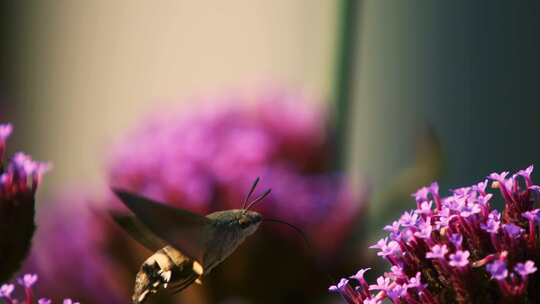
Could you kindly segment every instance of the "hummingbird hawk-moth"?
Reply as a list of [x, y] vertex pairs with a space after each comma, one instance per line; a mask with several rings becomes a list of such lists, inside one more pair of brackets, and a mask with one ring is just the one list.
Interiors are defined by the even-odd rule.
[[213, 269], [230, 255], [247, 237], [255, 232], [262, 220], [262, 216], [257, 212], [248, 210], [255, 204], [260, 201], [270, 193], [270, 189], [249, 203], [249, 200], [259, 180], [257, 177], [243, 203], [242, 208], [215, 212], [204, 216], [182, 209], [172, 207], [132, 193], [118, 189], [112, 189], [120, 200], [132, 211], [134, 215], [125, 215], [113, 214], [113, 218], [124, 230], [145, 247], [154, 252], [142, 265], [136, 276], [132, 302], [136, 304], [144, 302], [150, 294], [166, 289], [174, 293], [179, 292], [194, 283], [202, 283], [202, 278], [210, 273]]

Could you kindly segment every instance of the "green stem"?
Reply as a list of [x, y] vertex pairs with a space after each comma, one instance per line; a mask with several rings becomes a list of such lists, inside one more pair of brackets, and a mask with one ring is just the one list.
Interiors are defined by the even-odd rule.
[[349, 126], [350, 112], [352, 108], [352, 99], [356, 51], [356, 47], [357, 21], [359, 13], [359, 0], [341, 0], [339, 5], [338, 18], [339, 25], [338, 30], [338, 37], [336, 57], [336, 66], [333, 90], [333, 97], [335, 105], [334, 122], [334, 137], [335, 141], [334, 162], [334, 169], [343, 170], [347, 156], [347, 149], [346, 144]]

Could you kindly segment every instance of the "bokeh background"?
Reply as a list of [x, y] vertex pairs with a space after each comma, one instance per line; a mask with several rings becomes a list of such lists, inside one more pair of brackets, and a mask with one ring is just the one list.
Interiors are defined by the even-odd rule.
[[[212, 102], [210, 97], [249, 94], [273, 88], [307, 94], [307, 101], [324, 107], [328, 165], [322, 171], [347, 177], [362, 212], [350, 227], [352, 235], [340, 254], [322, 262], [317, 260], [318, 252], [306, 254], [301, 247], [298, 259], [313, 259], [295, 272], [318, 273], [317, 290], [306, 290], [307, 295], [294, 295], [294, 303], [336, 300], [325, 296], [325, 284], [331, 281], [324, 273], [339, 277], [345, 269], [356, 269], [370, 263], [370, 253], [362, 249], [390, 219], [411, 206], [410, 193], [433, 180], [440, 180], [442, 190], [477, 181], [493, 171], [514, 170], [536, 163], [540, 156], [537, 132], [540, 126], [540, 59], [540, 3], [522, 0], [519, 4], [506, 1], [375, 1], [327, 0], [198, 2], [194, 1], [96, 1], [81, 2], [59, 1], [23, 1], [2, 5], [1, 31], [2, 39], [0, 82], [1, 119], [16, 124], [12, 147], [25, 150], [38, 159], [51, 161], [55, 167], [46, 177], [39, 193], [38, 222], [58, 215], [54, 205], [71, 204], [108, 206], [109, 154], [113, 146], [144, 121], [147, 114], [158, 109], [192, 111], [195, 105]], [[232, 303], [273, 303], [254, 296], [242, 299], [242, 288], [260, 290], [263, 285], [269, 293], [289, 293], [295, 286], [281, 286], [259, 271], [259, 279], [237, 289], [237, 297], [225, 296], [203, 289], [185, 292], [193, 296], [185, 303], [208, 303], [228, 301]], [[129, 277], [145, 256], [141, 253], [131, 265], [118, 270], [118, 262], [111, 262], [108, 268]], [[96, 253], [105, 259], [119, 252], [105, 248]], [[114, 279], [106, 286], [119, 285], [125, 285]], [[76, 259], [85, 260], [85, 252], [81, 251]], [[251, 98], [238, 98], [239, 102], [250, 103]], [[73, 198], [64, 204], [66, 192]], [[237, 256], [250, 256], [247, 249]], [[240, 265], [239, 257], [229, 265]], [[255, 259], [254, 266], [267, 261]], [[62, 216], [81, 216], [76, 212]]]

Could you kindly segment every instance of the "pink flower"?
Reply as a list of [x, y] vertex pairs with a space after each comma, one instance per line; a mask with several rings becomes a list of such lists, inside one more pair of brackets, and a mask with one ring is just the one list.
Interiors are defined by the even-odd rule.
[[[399, 218], [399, 223], [384, 227], [390, 234], [371, 247], [381, 250], [378, 254], [391, 264], [391, 270], [377, 280], [377, 285], [372, 285], [371, 290], [384, 290], [376, 295], [379, 300], [388, 298], [394, 303], [492, 303], [495, 298], [505, 302], [537, 302], [536, 296], [533, 291], [540, 288], [540, 282], [536, 275], [540, 242], [538, 238], [538, 225], [537, 192], [540, 187], [533, 185], [531, 177], [533, 166], [512, 175], [508, 172], [490, 174], [489, 178], [493, 180], [492, 188], [498, 189], [505, 205], [502, 212], [493, 209], [488, 202], [494, 194], [487, 192], [487, 181], [481, 182], [474, 185], [453, 190], [450, 196], [441, 199], [441, 207], [428, 212], [424, 204], [433, 200], [438, 200], [438, 189], [423, 187], [414, 194], [417, 209], [412, 212], [407, 211]], [[375, 296], [358, 287], [353, 294], [349, 294], [350, 303], [364, 303]], [[404, 288], [405, 283], [409, 288], [419, 284], [425, 282], [421, 291]], [[391, 242], [399, 243], [399, 250], [389, 250]], [[436, 226], [430, 225], [433, 220]]]
[[[216, 106], [204, 105], [179, 112], [171, 111], [154, 115], [144, 120], [114, 148], [109, 159], [109, 177], [111, 184], [173, 205], [201, 213], [208, 213], [215, 210], [237, 208], [254, 178], [260, 176], [263, 188], [272, 188], [272, 194], [266, 202], [257, 207], [264, 216], [293, 222], [307, 232], [319, 250], [328, 254], [344, 243], [351, 223], [358, 217], [365, 189], [354, 192], [343, 176], [328, 170], [330, 140], [327, 136], [327, 114], [316, 103], [299, 94], [274, 91], [256, 95], [250, 103], [238, 97]], [[290, 238], [288, 231], [284, 237]]]
[[34, 220], [35, 206], [34, 196], [43, 174], [51, 167], [47, 164], [36, 162], [29, 156], [21, 152], [16, 153], [7, 163], [3, 158], [6, 146], [6, 142], [12, 131], [12, 126], [8, 124], [6, 125], [0, 125], [0, 236], [0, 271], [0, 282], [8, 280], [18, 269], [29, 251], [35, 228]]
[[[15, 290], [15, 284], [5, 284], [0, 287], [0, 300], [6, 301], [6, 304], [10, 304], [25, 303], [30, 304], [34, 303], [34, 292], [32, 287], [36, 284], [38, 278], [37, 274], [26, 274], [16, 280], [24, 289], [24, 299], [19, 299], [15, 296], [12, 295]], [[45, 298], [41, 298], [36, 302], [39, 304], [50, 304], [53, 302], [50, 300]], [[62, 302], [65, 304], [81, 304], [77, 302], [72, 302], [70, 299], [66, 299]]]

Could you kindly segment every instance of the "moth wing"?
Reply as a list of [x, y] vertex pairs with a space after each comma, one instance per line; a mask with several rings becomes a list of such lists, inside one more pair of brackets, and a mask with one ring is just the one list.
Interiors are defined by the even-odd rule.
[[142, 245], [148, 249], [154, 252], [166, 246], [168, 244], [158, 237], [148, 228], [140, 221], [136, 217], [131, 215], [127, 215], [116, 213], [111, 212], [111, 216], [116, 223], [134, 239]]
[[114, 192], [120, 199], [148, 229], [169, 244], [181, 251], [187, 256], [199, 262], [204, 266], [204, 255], [206, 251], [208, 242], [212, 233], [212, 221], [205, 217], [182, 209], [171, 207], [144, 197], [118, 189], [113, 189]]

